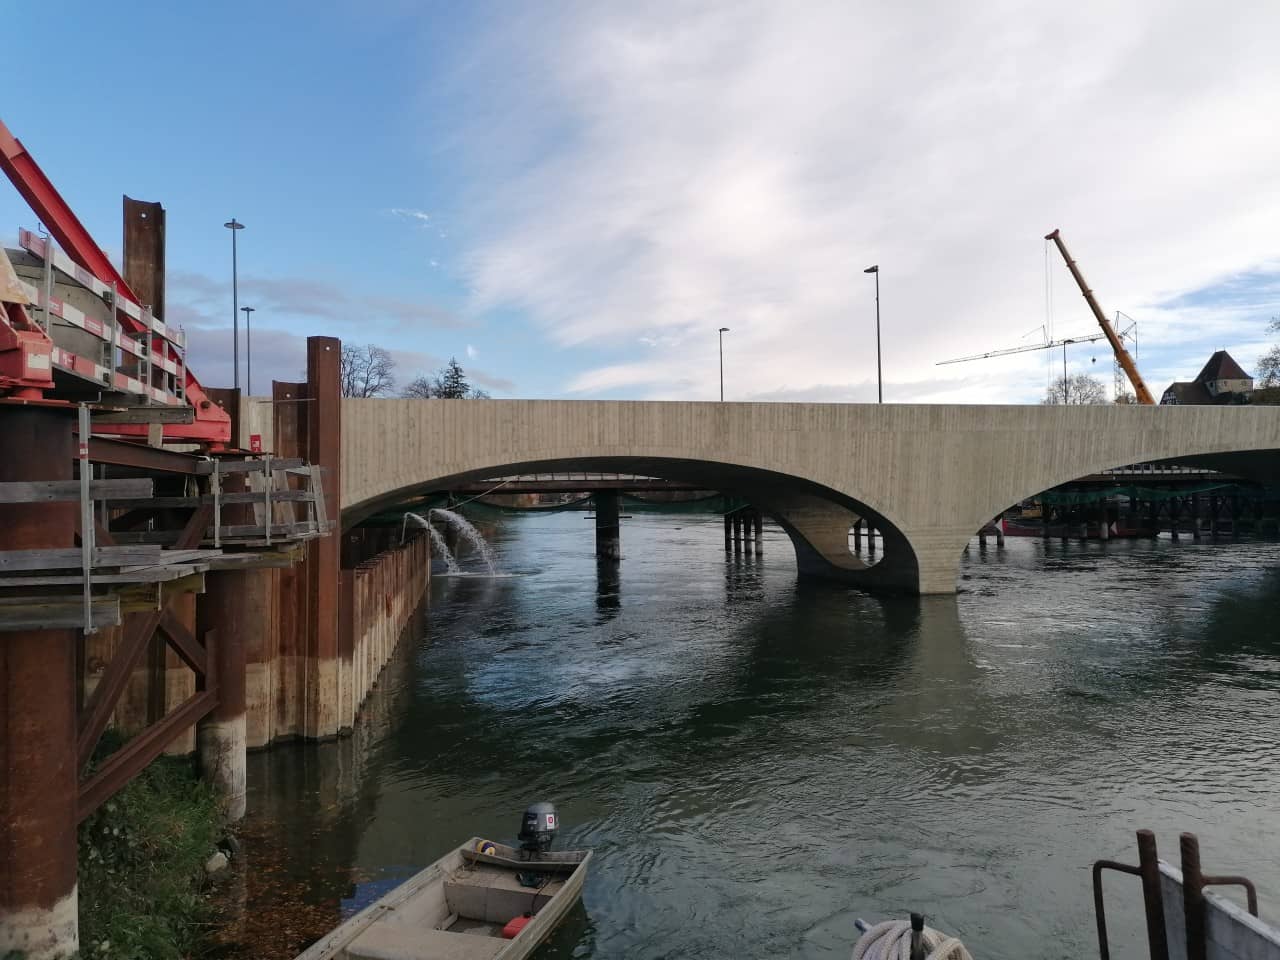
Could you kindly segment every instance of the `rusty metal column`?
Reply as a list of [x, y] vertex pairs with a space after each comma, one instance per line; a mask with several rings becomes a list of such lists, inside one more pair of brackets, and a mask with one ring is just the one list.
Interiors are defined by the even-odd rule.
[[260, 571], [227, 570], [206, 574], [206, 592], [197, 598], [197, 631], [210, 650], [210, 672], [217, 691], [218, 705], [197, 727], [197, 748], [201, 775], [213, 788], [230, 821], [237, 821], [244, 816], [246, 808], [246, 701], [245, 696], [246, 636], [251, 618], [262, 618], [267, 614], [252, 602], [252, 576], [262, 576]]
[[[78, 951], [76, 701], [77, 630], [0, 632], [0, 957], [13, 952], [30, 960], [46, 960]], [[0, 481], [72, 480], [75, 451], [72, 432], [74, 415], [58, 410], [24, 408], [0, 411], [0, 436], [4, 437], [7, 455], [0, 458]], [[0, 549], [73, 548], [78, 503], [0, 505]]]
[[321, 467], [327, 516], [335, 528], [331, 534], [309, 542], [306, 561], [310, 635], [307, 639], [308, 665], [305, 695], [305, 737], [321, 739], [336, 736], [340, 729], [338, 706], [341, 701], [341, 684], [350, 682], [351, 652], [339, 650], [340, 526], [341, 432], [340, 339], [328, 337], [308, 337], [308, 363], [307, 460]]
[[596, 555], [598, 559], [617, 560], [621, 558], [620, 543], [620, 519], [619, 496], [616, 491], [600, 491], [593, 494], [595, 509], [596, 533]]

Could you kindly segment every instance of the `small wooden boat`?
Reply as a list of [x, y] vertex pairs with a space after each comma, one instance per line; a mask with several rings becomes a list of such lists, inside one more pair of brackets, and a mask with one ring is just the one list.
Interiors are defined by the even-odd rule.
[[[340, 925], [296, 958], [307, 960], [524, 960], [544, 941], [579, 898], [592, 852], [518, 849], [473, 837]], [[504, 928], [520, 918], [528, 918], [512, 939], [504, 936]]]

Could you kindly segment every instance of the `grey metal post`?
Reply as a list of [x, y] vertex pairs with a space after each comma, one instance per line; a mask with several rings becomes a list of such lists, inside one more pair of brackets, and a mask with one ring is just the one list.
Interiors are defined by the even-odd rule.
[[720, 401], [724, 402], [724, 377], [723, 354], [723, 332], [729, 332], [729, 328], [722, 326], [719, 330], [719, 361], [720, 383]]
[[233, 362], [234, 368], [233, 383], [234, 389], [239, 389], [238, 333], [238, 289], [237, 232], [245, 227], [234, 218], [223, 225], [232, 231], [233, 277]]
[[252, 396], [251, 337], [251, 314], [256, 308], [250, 306], [246, 306], [239, 309], [246, 314], [246, 396]]

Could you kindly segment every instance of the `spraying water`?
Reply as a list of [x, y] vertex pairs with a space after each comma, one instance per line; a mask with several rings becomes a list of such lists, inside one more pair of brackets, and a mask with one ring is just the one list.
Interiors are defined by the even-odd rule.
[[428, 516], [437, 514], [456, 527], [460, 533], [480, 556], [487, 567], [490, 576], [496, 576], [497, 570], [491, 550], [479, 531], [461, 515], [453, 511], [440, 508], [434, 508], [428, 512]]
[[440, 532], [418, 513], [406, 512], [402, 524], [402, 541], [404, 528], [409, 518], [413, 519], [429, 533], [435, 553], [444, 559], [447, 565], [448, 574], [456, 574], [460, 572], [459, 564], [450, 551], [444, 538]]

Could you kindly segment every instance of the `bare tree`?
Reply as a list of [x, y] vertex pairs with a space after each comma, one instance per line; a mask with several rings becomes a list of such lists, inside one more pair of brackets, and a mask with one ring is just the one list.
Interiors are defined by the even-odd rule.
[[1104, 386], [1099, 380], [1087, 374], [1080, 373], [1057, 378], [1050, 387], [1046, 396], [1042, 402], [1048, 405], [1072, 405], [1105, 404], [1107, 400]]
[[394, 387], [394, 361], [387, 350], [372, 344], [360, 346], [343, 344], [340, 362], [341, 393], [345, 397], [369, 398], [388, 395]]
[[408, 398], [429, 399], [489, 399], [488, 393], [471, 385], [462, 367], [455, 358], [451, 358], [447, 365], [439, 370], [432, 377], [421, 375], [416, 378], [402, 391], [401, 396]]
[[434, 397], [434, 386], [431, 380], [423, 375], [419, 375], [410, 382], [401, 392], [401, 396], [405, 398], [430, 399]]
[[[1258, 359], [1256, 385], [1265, 388], [1280, 386], [1280, 344], [1273, 347]], [[1268, 328], [1270, 332], [1280, 334], [1280, 318], [1273, 318]]]

